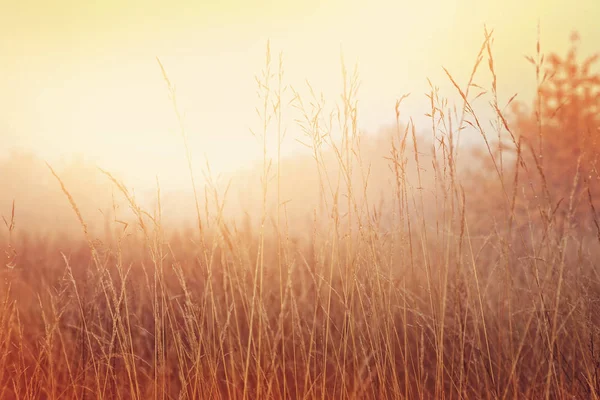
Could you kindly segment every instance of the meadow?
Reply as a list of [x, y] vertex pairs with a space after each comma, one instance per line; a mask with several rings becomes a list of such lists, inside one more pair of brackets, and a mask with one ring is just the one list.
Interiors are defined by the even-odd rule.
[[[594, 68], [595, 57], [579, 60], [575, 44], [568, 55], [543, 54], [539, 43], [529, 61], [538, 89], [535, 100], [499, 102], [491, 33], [486, 32], [466, 86], [447, 74], [461, 100], [455, 106], [430, 82], [428, 126], [417, 126], [402, 110], [403, 96], [393, 107], [397, 124], [369, 136], [358, 130], [359, 77], [356, 71], [342, 67], [343, 90], [338, 101], [327, 102], [311, 86], [303, 96], [286, 85], [283, 62], [267, 48], [264, 71], [257, 76], [259, 128], [252, 132], [263, 147], [263, 163], [253, 169], [219, 181], [206, 166], [204, 185], [198, 184], [184, 123], [178, 135], [190, 179], [190, 195], [165, 199], [158, 181], [152, 202], [143, 205], [123, 181], [102, 168], [86, 168], [83, 181], [72, 180], [66, 171], [26, 157], [3, 165], [3, 218], [0, 305], [0, 399], [314, 399], [372, 398], [377, 399], [598, 399], [600, 395], [600, 227], [598, 220], [600, 188], [597, 158], [600, 153], [600, 77]], [[294, 111], [307, 155], [287, 160], [276, 150], [286, 138], [282, 120]], [[158, 59], [157, 70], [171, 97], [176, 118], [181, 119], [174, 84]], [[38, 185], [32, 188], [16, 174], [26, 174], [17, 166], [34, 164]], [[477, 137], [466, 144], [464, 135]], [[11, 199], [29, 196], [29, 202]]]

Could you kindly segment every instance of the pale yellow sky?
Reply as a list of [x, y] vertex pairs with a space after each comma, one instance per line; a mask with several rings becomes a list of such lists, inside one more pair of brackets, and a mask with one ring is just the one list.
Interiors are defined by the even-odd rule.
[[274, 54], [283, 50], [287, 82], [301, 89], [306, 78], [332, 102], [341, 90], [340, 45], [349, 64], [358, 60], [361, 82], [359, 118], [363, 127], [372, 130], [393, 120], [394, 100], [406, 92], [414, 93], [404, 107], [419, 120], [426, 110], [427, 76], [448, 94], [453, 94], [441, 67], [445, 66], [464, 84], [483, 37], [483, 24], [495, 30], [495, 51], [501, 97], [507, 99], [517, 91], [525, 101], [530, 97], [535, 75], [522, 56], [534, 52], [538, 17], [542, 25], [542, 48], [565, 52], [570, 32], [576, 28], [582, 36], [581, 52], [585, 54], [600, 50], [600, 2], [596, 0], [412, 1], [358, 0], [300, 1], [134, 1], [0, 0], [0, 133], [4, 147], [15, 145], [32, 149], [51, 161], [62, 155], [80, 151], [104, 167], [125, 174], [131, 184], [153, 181], [157, 174], [166, 186], [188, 185], [180, 140], [172, 134], [176, 124], [155, 57], [160, 57], [177, 88], [181, 107], [187, 111], [187, 125], [194, 154], [200, 166], [205, 152], [216, 171], [228, 171], [244, 165], [259, 155], [259, 148], [248, 128], [258, 127], [254, 109], [257, 105], [255, 76], [263, 66], [266, 40], [270, 38]]

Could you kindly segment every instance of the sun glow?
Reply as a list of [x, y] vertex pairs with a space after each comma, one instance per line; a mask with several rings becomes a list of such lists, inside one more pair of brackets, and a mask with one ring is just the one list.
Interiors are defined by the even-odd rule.
[[[185, 116], [185, 126], [198, 173], [208, 160], [215, 174], [235, 171], [262, 157], [259, 143], [249, 132], [260, 127], [254, 108], [259, 105], [254, 77], [264, 66], [266, 40], [271, 39], [275, 70], [278, 52], [284, 51], [285, 82], [302, 91], [307, 80], [333, 102], [341, 91], [340, 49], [351, 66], [357, 60], [361, 79], [359, 121], [370, 131], [393, 121], [393, 102], [403, 94], [427, 92], [427, 77], [452, 94], [441, 67], [445, 66], [463, 82], [481, 42], [484, 23], [496, 30], [497, 74], [505, 83], [501, 96], [507, 99], [517, 91], [531, 91], [531, 70], [522, 57], [534, 50], [538, 17], [542, 23], [542, 42], [559, 49], [567, 45], [568, 31], [576, 26], [590, 47], [600, 35], [592, 17], [599, 6], [594, 0], [585, 0], [578, 9], [560, 1], [504, 1], [489, 5], [471, 0], [448, 2], [349, 1], [265, 2], [183, 2], [162, 8], [158, 2], [100, 2], [95, 5], [61, 0], [53, 3], [25, 1], [3, 6], [1, 51], [3, 55], [0, 102], [3, 113], [0, 128], [8, 143], [31, 149], [49, 161], [70, 153], [80, 153], [109, 170], [119, 171], [131, 185], [153, 185], [157, 175], [166, 186], [183, 187], [189, 183], [179, 127], [155, 58], [159, 56], [177, 89], [178, 104]], [[405, 103], [407, 115], [422, 116], [426, 97], [414, 95]], [[293, 111], [285, 115], [290, 133], [283, 151], [287, 154], [300, 148], [294, 140]]]

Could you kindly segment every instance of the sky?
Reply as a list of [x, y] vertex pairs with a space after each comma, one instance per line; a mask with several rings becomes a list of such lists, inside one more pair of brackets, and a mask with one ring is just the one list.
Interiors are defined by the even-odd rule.
[[[599, 0], [520, 0], [488, 1], [466, 0], [409, 1], [307, 0], [146, 1], [106, 0], [95, 2], [68, 0], [0, 0], [0, 134], [3, 149], [17, 147], [30, 150], [51, 162], [77, 152], [106, 169], [123, 175], [129, 185], [153, 184], [157, 175], [166, 188], [188, 185], [184, 152], [177, 131], [177, 122], [155, 57], [159, 57], [177, 90], [178, 103], [184, 113], [192, 154], [199, 168], [206, 155], [215, 173], [243, 168], [261, 156], [260, 145], [249, 130], [261, 128], [254, 108], [260, 104], [255, 77], [264, 66], [267, 39], [275, 58], [283, 51], [285, 82], [305, 94], [307, 80], [331, 102], [336, 101], [342, 89], [340, 52], [350, 67], [357, 62], [361, 85], [359, 93], [359, 125], [370, 132], [394, 121], [394, 101], [409, 91], [412, 95], [403, 104], [403, 116], [413, 116], [426, 130], [427, 77], [449, 96], [455, 94], [441, 67], [446, 67], [458, 81], [465, 84], [482, 41], [484, 24], [495, 33], [494, 51], [501, 103], [518, 92], [521, 100], [530, 102], [535, 83], [534, 71], [523, 57], [535, 51], [538, 20], [541, 25], [542, 50], [565, 53], [573, 29], [581, 33], [580, 53], [587, 54], [600, 50]], [[284, 150], [288, 155], [299, 147], [291, 133]], [[286, 126], [293, 132], [293, 112], [285, 109]], [[490, 86], [484, 73], [479, 84]]]

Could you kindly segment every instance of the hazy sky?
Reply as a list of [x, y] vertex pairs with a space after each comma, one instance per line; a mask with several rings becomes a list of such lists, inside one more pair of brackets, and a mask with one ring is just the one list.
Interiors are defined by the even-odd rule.
[[13, 145], [31, 148], [49, 160], [78, 151], [109, 169], [125, 172], [131, 181], [152, 181], [157, 173], [163, 181], [187, 183], [180, 140], [172, 133], [177, 125], [155, 57], [160, 57], [178, 91], [180, 106], [187, 111], [187, 126], [195, 156], [206, 153], [215, 170], [224, 171], [239, 167], [258, 154], [258, 146], [248, 130], [259, 126], [254, 109], [257, 105], [255, 76], [263, 67], [266, 41], [270, 38], [273, 53], [284, 52], [286, 82], [303, 89], [306, 78], [331, 101], [341, 90], [340, 47], [350, 65], [358, 60], [361, 82], [359, 118], [363, 127], [372, 130], [393, 120], [395, 99], [407, 92], [413, 92], [404, 109], [418, 118], [426, 111], [427, 76], [448, 94], [452, 93], [441, 67], [446, 66], [464, 85], [483, 37], [483, 24], [495, 30], [495, 51], [501, 99], [507, 100], [515, 92], [528, 101], [535, 80], [531, 66], [522, 57], [534, 52], [538, 17], [542, 25], [542, 48], [564, 52], [572, 29], [580, 31], [582, 54], [600, 50], [600, 0], [505, 0], [369, 1], [343, 0], [313, 1], [262, 0], [192, 1], [136, 1], [0, 0], [0, 133], [4, 149]]

